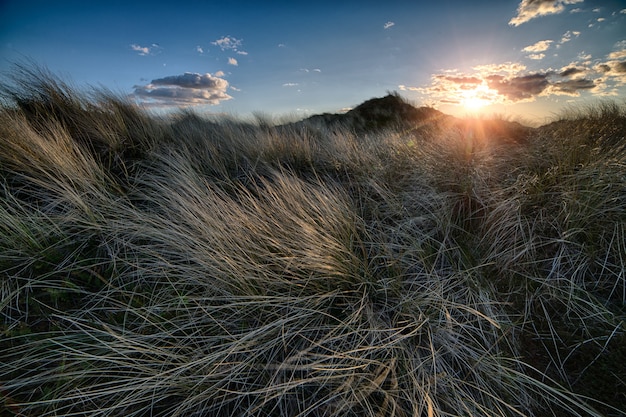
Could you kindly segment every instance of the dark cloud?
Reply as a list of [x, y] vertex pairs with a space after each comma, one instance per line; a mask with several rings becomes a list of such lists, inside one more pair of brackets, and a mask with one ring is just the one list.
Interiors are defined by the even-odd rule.
[[572, 95], [578, 95], [579, 90], [588, 90], [596, 87], [596, 83], [592, 80], [586, 79], [576, 79], [574, 80], [569, 80], [561, 82], [552, 83], [551, 88], [556, 94], [560, 93]]
[[536, 74], [507, 78], [501, 75], [491, 75], [486, 77], [487, 84], [491, 89], [495, 90], [500, 94], [513, 101], [518, 101], [528, 99], [540, 94], [550, 85], [547, 74], [536, 73]]
[[228, 86], [228, 81], [210, 74], [185, 73], [181, 75], [175, 75], [153, 80], [149, 84], [142, 86], [135, 86], [133, 96], [140, 101], [163, 105], [189, 105], [208, 104], [215, 105], [221, 102], [233, 98], [226, 93]]
[[564, 77], [566, 77], [584, 72], [584, 70], [574, 67], [571, 67], [567, 68], [560, 73], [559, 72], [559, 76]]

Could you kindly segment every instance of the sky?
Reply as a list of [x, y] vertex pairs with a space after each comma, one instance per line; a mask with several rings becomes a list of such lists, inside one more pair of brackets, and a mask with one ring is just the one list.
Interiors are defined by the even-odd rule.
[[343, 112], [368, 99], [396, 91], [415, 106], [428, 105], [452, 115], [497, 114], [537, 124], [550, 120], [565, 109], [591, 105], [601, 100], [625, 101], [626, 95], [626, 1], [560, 0], [471, 0], [403, 1], [392, 0], [240, 1], [85, 1], [54, 1], [0, 0], [0, 78], [13, 70], [15, 63], [34, 62], [80, 88], [105, 88], [160, 113], [188, 106], [200, 113], [223, 114], [244, 117], [255, 113], [300, 118], [314, 114]]

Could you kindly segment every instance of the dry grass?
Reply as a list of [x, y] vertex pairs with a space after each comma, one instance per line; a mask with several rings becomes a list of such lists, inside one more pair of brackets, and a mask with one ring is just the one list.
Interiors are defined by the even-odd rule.
[[170, 120], [158, 119], [107, 92], [81, 93], [46, 72], [22, 67], [3, 89], [5, 101], [0, 116], [0, 309], [2, 316], [0, 390], [6, 416], [201, 416], [224, 415], [287, 416], [622, 416], [625, 389], [626, 221], [626, 159], [623, 106], [605, 104], [537, 130], [523, 144], [479, 134], [480, 121], [470, 131], [441, 125], [424, 136], [417, 132], [393, 130], [369, 134], [294, 125], [287, 129], [233, 120], [209, 121], [187, 111]]

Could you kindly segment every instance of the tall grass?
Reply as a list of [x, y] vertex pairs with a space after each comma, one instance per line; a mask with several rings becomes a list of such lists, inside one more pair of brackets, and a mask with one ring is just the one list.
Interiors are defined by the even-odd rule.
[[620, 106], [601, 106], [536, 131], [524, 142], [502, 139], [502, 129], [482, 129], [480, 120], [469, 130], [443, 124], [426, 136], [407, 130], [364, 134], [303, 124], [281, 127], [230, 120], [209, 120], [187, 111], [169, 120], [158, 118], [106, 92], [82, 93], [46, 72], [22, 67], [5, 85], [0, 127], [0, 252], [2, 328], [0, 370], [0, 390], [6, 415], [199, 416], [223, 415], [290, 416], [580, 416], [623, 415], [626, 299], [626, 156], [623, 130], [604, 128], [607, 123], [624, 126], [626, 111]]

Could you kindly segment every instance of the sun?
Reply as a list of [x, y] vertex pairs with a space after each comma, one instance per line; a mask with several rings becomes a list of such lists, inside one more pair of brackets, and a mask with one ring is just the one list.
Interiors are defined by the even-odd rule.
[[468, 110], [473, 111], [477, 111], [488, 105], [494, 104], [494, 94], [495, 92], [485, 85], [478, 85], [471, 89], [463, 90], [460, 95], [460, 104]]
[[478, 110], [487, 105], [491, 103], [487, 100], [477, 97], [468, 97], [463, 99], [462, 99], [461, 103], [466, 109], [471, 110]]

